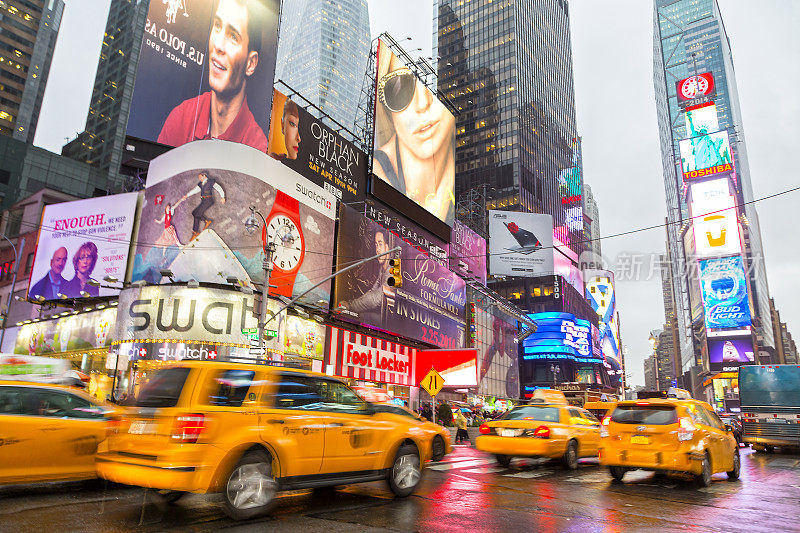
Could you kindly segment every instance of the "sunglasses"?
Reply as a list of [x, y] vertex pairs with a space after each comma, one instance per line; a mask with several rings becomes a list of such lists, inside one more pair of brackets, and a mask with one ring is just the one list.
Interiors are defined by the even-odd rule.
[[416, 77], [410, 69], [404, 67], [388, 73], [379, 79], [377, 88], [379, 101], [391, 112], [400, 112], [406, 109], [412, 101], [416, 90]]

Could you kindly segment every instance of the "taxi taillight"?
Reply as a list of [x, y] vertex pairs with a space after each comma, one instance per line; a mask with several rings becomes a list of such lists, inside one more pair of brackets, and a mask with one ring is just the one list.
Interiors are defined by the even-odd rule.
[[679, 425], [677, 434], [679, 441], [684, 441], [691, 440], [694, 432], [696, 428], [691, 419], [682, 416], [679, 420]]
[[107, 435], [119, 433], [124, 421], [121, 416], [112, 414], [113, 415], [108, 415], [108, 418], [106, 426], [106, 431]]
[[176, 417], [172, 427], [171, 436], [171, 440], [185, 443], [196, 443], [202, 433], [205, 429], [205, 416], [202, 414], [189, 414]]
[[537, 427], [534, 431], [534, 432], [533, 436], [537, 438], [549, 438], [550, 436], [550, 428], [546, 426], [542, 425]]
[[479, 432], [482, 434], [488, 434], [491, 432], [491, 428], [485, 423], [482, 423], [479, 427]]
[[609, 428], [610, 418], [609, 414], [602, 419], [601, 424], [600, 433], [600, 437], [608, 437], [609, 433]]

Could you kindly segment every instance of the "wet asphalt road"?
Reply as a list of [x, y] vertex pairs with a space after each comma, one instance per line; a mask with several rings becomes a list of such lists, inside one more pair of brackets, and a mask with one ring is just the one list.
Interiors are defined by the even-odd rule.
[[613, 483], [610, 476], [593, 461], [585, 461], [576, 472], [565, 472], [553, 463], [515, 460], [509, 469], [497, 466], [490, 457], [469, 447], [459, 447], [441, 463], [428, 464], [419, 492], [406, 499], [395, 499], [382, 483], [354, 485], [335, 490], [303, 491], [282, 494], [270, 516], [247, 522], [233, 522], [225, 516], [219, 497], [190, 494], [171, 507], [141, 489], [115, 485], [104, 488], [104, 482], [44, 484], [25, 486], [0, 487], [0, 532], [32, 531], [46, 533], [66, 531], [95, 532], [134, 531], [302, 531], [306, 532], [407, 531], [624, 531], [742, 531], [753, 532], [800, 531], [800, 455], [755, 453], [743, 448], [741, 481], [729, 482], [724, 474], [715, 475], [712, 487], [697, 489], [690, 481], [675, 477], [658, 478], [641, 471], [627, 473], [623, 484]]

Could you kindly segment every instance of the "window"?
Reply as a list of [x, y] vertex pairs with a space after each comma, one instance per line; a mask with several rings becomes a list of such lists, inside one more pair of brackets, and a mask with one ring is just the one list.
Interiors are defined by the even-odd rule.
[[223, 406], [231, 406], [240, 407], [245, 399], [255, 376], [255, 371], [239, 370], [227, 370], [219, 374], [213, 381], [212, 388], [212, 392], [208, 400], [210, 405]]
[[515, 408], [503, 415], [500, 419], [505, 420], [529, 420], [551, 422], [559, 422], [560, 418], [560, 411], [558, 407], [554, 407], [534, 406], [528, 405]]
[[23, 404], [22, 395], [20, 389], [15, 387], [0, 387], [0, 415], [18, 415], [23, 414]]
[[284, 374], [277, 389], [274, 400], [274, 407], [285, 409], [297, 409], [338, 412], [354, 412], [364, 411], [367, 406], [366, 402], [342, 382], [293, 374]]
[[627, 424], [660, 425], [667, 425], [677, 423], [677, 415], [676, 410], [672, 407], [651, 405], [651, 406], [628, 405], [626, 406], [619, 406], [614, 410], [611, 420], [616, 423]]
[[33, 265], [34, 259], [35, 254], [32, 252], [28, 254], [26, 261], [25, 267], [24, 274], [29, 274], [31, 271]]
[[59, 391], [41, 389], [33, 391], [34, 401], [32, 406], [37, 416], [62, 418], [95, 419], [103, 418], [104, 414], [101, 408], [82, 398], [75, 395]]
[[185, 382], [190, 372], [190, 368], [166, 368], [156, 372], [153, 378], [142, 387], [136, 401], [136, 406], [141, 407], [175, 407], [178, 401]]

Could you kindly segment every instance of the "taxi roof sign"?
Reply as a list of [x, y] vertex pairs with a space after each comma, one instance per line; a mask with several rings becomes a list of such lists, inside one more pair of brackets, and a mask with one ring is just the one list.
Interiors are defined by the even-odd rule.
[[420, 386], [428, 392], [433, 397], [437, 395], [441, 390], [444, 384], [444, 378], [433, 368], [432, 368], [421, 381]]
[[559, 390], [538, 388], [534, 391], [531, 399], [531, 403], [544, 403], [558, 405], [569, 405], [563, 392]]

